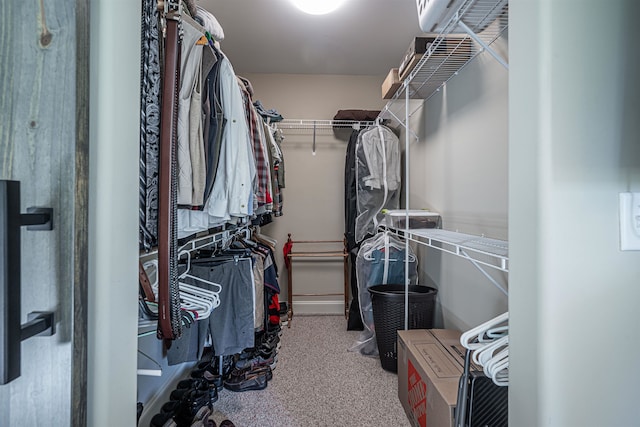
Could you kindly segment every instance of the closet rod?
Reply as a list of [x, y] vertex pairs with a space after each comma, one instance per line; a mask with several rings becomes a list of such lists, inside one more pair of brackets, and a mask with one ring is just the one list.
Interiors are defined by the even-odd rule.
[[[248, 238], [250, 235], [250, 230], [248, 226], [242, 226], [238, 228], [220, 230], [204, 235], [196, 237], [179, 246], [178, 251], [187, 250], [191, 251], [205, 247], [215, 243], [223, 242], [229, 240], [233, 237], [242, 233]], [[150, 257], [158, 253], [157, 247], [149, 251], [140, 251], [139, 257], [142, 258]]]
[[305, 241], [301, 240], [294, 240], [296, 241], [292, 241], [292, 243], [343, 243], [343, 240], [309, 240]]
[[373, 125], [375, 121], [338, 120], [315, 119], [284, 119], [277, 123], [278, 128], [285, 130], [307, 130], [336, 129], [361, 128]]
[[287, 255], [289, 258], [304, 257], [338, 257], [343, 258], [348, 256], [348, 254], [341, 252], [301, 252], [297, 253], [291, 253]]

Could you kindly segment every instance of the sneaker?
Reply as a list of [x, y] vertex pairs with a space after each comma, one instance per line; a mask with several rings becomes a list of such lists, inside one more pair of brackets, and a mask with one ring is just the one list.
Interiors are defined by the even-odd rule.
[[253, 390], [261, 390], [266, 388], [268, 383], [266, 373], [259, 374], [248, 374], [244, 376], [230, 378], [224, 381], [224, 385], [225, 389], [236, 392], [241, 392]]
[[178, 398], [174, 398], [174, 392], [177, 396], [177, 393], [181, 390], [195, 390], [209, 393], [211, 402], [212, 404], [216, 402], [219, 398], [218, 393], [217, 386], [208, 381], [206, 378], [192, 378], [190, 379], [186, 379], [181, 381], [177, 384], [176, 389], [171, 395], [171, 400], [181, 400]]
[[243, 360], [238, 360], [236, 363], [236, 369], [240, 370], [244, 370], [250, 368], [252, 369], [258, 367], [264, 366], [268, 366], [274, 369], [277, 361], [277, 356], [274, 352], [270, 356], [259, 354], [252, 358]]
[[242, 377], [246, 377], [253, 374], [265, 374], [268, 381], [272, 380], [273, 376], [272, 369], [268, 366], [257, 367], [252, 369], [248, 368], [240, 370], [241, 369], [234, 369], [230, 375], [230, 379], [239, 379]]
[[173, 419], [173, 415], [165, 413], [158, 413], [152, 417], [150, 423], [150, 427], [177, 427], [176, 423]]

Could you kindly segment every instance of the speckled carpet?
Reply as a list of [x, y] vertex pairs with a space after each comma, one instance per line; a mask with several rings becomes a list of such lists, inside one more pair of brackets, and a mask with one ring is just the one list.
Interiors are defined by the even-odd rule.
[[346, 320], [340, 316], [295, 316], [290, 328], [283, 327], [282, 346], [278, 354], [278, 362], [272, 379], [265, 390], [236, 393], [226, 390], [220, 391], [220, 398], [214, 405], [213, 419], [219, 424], [223, 419], [229, 419], [238, 427], [299, 427], [322, 426], [364, 427], [373, 426], [410, 426], [397, 396], [397, 376], [382, 369], [378, 358], [371, 358], [347, 351], [355, 342], [359, 331], [346, 331]]

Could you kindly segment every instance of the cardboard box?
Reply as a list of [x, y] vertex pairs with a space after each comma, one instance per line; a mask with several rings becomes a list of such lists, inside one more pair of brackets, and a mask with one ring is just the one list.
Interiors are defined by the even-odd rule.
[[382, 85], [382, 99], [388, 99], [392, 98], [396, 91], [397, 91], [401, 84], [399, 79], [398, 68], [393, 68], [389, 72]]
[[[472, 49], [470, 39], [463, 39], [459, 37], [448, 37], [440, 42], [436, 50], [432, 52], [430, 59], [428, 61], [442, 62], [447, 59], [454, 58], [456, 62], [463, 63], [471, 57]], [[435, 41], [436, 37], [416, 37], [423, 40], [419, 43], [414, 40], [405, 54], [399, 68], [399, 80], [403, 81], [415, 67], [423, 56], [429, 50], [429, 46]]]
[[427, 330], [414, 330], [398, 331], [398, 396], [412, 425], [416, 427], [453, 427], [459, 380], [463, 372], [464, 356], [466, 351], [459, 341], [461, 333], [454, 330], [431, 329]]
[[415, 37], [411, 42], [401, 61], [398, 71], [401, 80], [413, 69], [422, 56], [427, 50], [429, 45], [435, 40], [435, 37]]

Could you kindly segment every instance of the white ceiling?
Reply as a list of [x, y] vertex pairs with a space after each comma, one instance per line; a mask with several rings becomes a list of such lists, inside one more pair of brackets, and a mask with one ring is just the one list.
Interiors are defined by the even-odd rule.
[[419, 26], [415, 0], [347, 0], [346, 4], [331, 14], [320, 16], [307, 15], [299, 11], [287, 0], [196, 0], [198, 4], [213, 13], [224, 29], [225, 38], [221, 43], [223, 49], [237, 73], [336, 74], [385, 76], [391, 68], [398, 66], [413, 37], [422, 34]]

